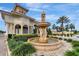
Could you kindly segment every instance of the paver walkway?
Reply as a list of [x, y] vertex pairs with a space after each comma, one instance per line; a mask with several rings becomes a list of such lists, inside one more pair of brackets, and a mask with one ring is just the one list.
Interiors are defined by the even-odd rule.
[[0, 36], [0, 56], [7, 56], [8, 54], [8, 52], [6, 40], [7, 40], [4, 36]]

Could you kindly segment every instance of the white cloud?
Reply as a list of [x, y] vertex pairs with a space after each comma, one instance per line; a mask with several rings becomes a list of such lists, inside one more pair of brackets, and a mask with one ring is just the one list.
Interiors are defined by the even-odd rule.
[[[56, 23], [57, 20], [59, 16], [58, 16], [51, 14], [50, 15], [46, 15], [46, 22], [50, 22], [52, 24]], [[41, 16], [38, 16], [34, 17], [37, 21], [40, 21], [41, 20]]]
[[50, 7], [50, 6], [46, 4], [47, 5], [42, 6], [43, 9], [46, 9]]
[[57, 19], [58, 17], [58, 16], [51, 14], [47, 15], [46, 14], [46, 19]]
[[79, 16], [76, 14], [71, 14], [73, 15], [69, 15], [71, 21], [70, 22], [74, 24], [77, 30], [79, 30]]
[[36, 8], [29, 8], [30, 12], [31, 11], [41, 12], [43, 10]]
[[28, 8], [30, 9], [28, 10], [40, 12], [44, 10], [49, 8], [50, 6], [48, 4], [36, 3], [29, 3], [27, 4], [22, 4]]
[[0, 7], [0, 10], [9, 11], [10, 13], [11, 9], [3, 7]]
[[33, 3], [29, 3], [25, 5], [28, 7], [33, 8], [39, 8], [43, 5], [41, 4]]
[[[51, 10], [55, 10], [58, 11], [56, 10], [61, 11], [66, 13], [70, 13], [73, 12], [73, 8], [78, 6], [79, 4], [71, 4], [65, 3], [67, 4], [57, 4], [52, 6], [51, 4], [49, 9], [49, 11], [51, 7]], [[71, 10], [71, 8], [72, 8], [72, 9]], [[74, 12], [75, 12], [75, 11], [74, 10]]]

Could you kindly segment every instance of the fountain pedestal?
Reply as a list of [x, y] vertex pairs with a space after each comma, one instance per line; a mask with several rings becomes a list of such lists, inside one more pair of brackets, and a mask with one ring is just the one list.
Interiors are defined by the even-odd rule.
[[46, 28], [42, 28], [42, 30], [40, 27], [40, 35], [39, 42], [42, 43], [47, 43], [47, 35]]

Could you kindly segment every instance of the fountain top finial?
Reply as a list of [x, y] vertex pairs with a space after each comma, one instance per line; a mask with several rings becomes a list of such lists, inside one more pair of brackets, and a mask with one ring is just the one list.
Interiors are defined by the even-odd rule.
[[38, 25], [40, 28], [45, 28], [49, 26], [50, 25], [49, 22], [47, 22], [45, 21], [46, 15], [44, 10], [41, 14], [41, 20]]
[[41, 16], [41, 22], [45, 22], [45, 11], [42, 11]]
[[45, 15], [45, 11], [43, 9], [42, 14], [43, 15]]

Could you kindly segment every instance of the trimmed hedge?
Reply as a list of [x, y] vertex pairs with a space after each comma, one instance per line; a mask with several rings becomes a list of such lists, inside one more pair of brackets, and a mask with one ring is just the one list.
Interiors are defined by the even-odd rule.
[[16, 41], [20, 41], [18, 40], [23, 41], [27, 41], [29, 39], [27, 38], [37, 37], [37, 35], [35, 34], [18, 34], [14, 36], [14, 38]]
[[30, 55], [35, 52], [36, 52], [36, 49], [29, 43], [26, 44], [25, 42], [24, 44], [22, 44], [18, 46], [13, 50], [11, 54], [14, 56], [23, 56]]
[[72, 39], [67, 39], [67, 42], [72, 42]]
[[64, 41], [67, 41], [69, 39], [64, 38]]
[[62, 38], [57, 38], [60, 40], [62, 40]]
[[72, 42], [72, 39], [70, 39], [64, 38], [64, 41], [71, 42]]
[[29, 37], [27, 38], [35, 37], [38, 35], [36, 34], [16, 34], [15, 37], [24, 36]]

